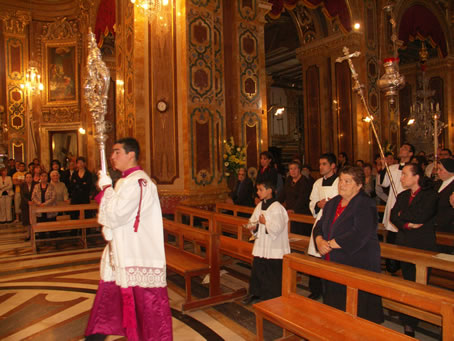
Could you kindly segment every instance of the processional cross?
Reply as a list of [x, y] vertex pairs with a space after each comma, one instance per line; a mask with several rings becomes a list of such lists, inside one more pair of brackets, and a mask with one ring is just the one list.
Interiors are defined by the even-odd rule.
[[[350, 53], [348, 47], [344, 46], [343, 50], [344, 56], [336, 58], [336, 63], [341, 63], [346, 60], [348, 61], [348, 64], [352, 74], [352, 78], [354, 81], [352, 88], [359, 96], [365, 108], [367, 115], [366, 117], [370, 123], [379, 148], [380, 154], [382, 159], [385, 160], [384, 152], [380, 141], [378, 136], [374, 122], [374, 117], [370, 113], [364, 94], [363, 87], [360, 83], [358, 74], [355, 69], [352, 58], [359, 57], [361, 53], [360, 51]], [[391, 186], [395, 196], [397, 197], [397, 191], [387, 163], [385, 162], [385, 168], [387, 173], [390, 180]]]

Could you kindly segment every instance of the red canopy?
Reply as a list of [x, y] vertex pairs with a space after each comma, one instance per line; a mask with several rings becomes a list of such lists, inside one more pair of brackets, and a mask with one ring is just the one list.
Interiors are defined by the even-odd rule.
[[114, 28], [115, 24], [115, 0], [101, 0], [98, 10], [95, 27], [94, 31], [96, 38], [99, 47], [102, 47], [104, 38], [106, 36], [110, 33], [115, 34]]

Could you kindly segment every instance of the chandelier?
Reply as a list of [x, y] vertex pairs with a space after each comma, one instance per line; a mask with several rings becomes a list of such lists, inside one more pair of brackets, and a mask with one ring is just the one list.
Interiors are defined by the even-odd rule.
[[44, 88], [43, 84], [41, 82], [41, 76], [38, 72], [38, 70], [36, 66], [36, 62], [30, 60], [29, 65], [30, 65], [26, 72], [25, 77], [25, 82], [20, 85], [21, 89], [23, 89], [30, 93], [37, 93], [39, 94]]
[[167, 6], [169, 2], [169, 0], [131, 0], [129, 1], [133, 4], [141, 11], [146, 15], [150, 17], [151, 16], [161, 11], [162, 6]]
[[439, 120], [441, 113], [439, 103], [434, 102], [433, 97], [436, 91], [428, 89], [428, 82], [425, 78], [425, 61], [427, 60], [428, 54], [424, 41], [422, 47], [419, 53], [421, 62], [420, 87], [416, 92], [414, 103], [410, 106], [410, 113], [405, 130], [410, 139], [414, 141], [427, 141], [434, 138], [434, 141], [438, 141], [438, 137], [446, 125]]

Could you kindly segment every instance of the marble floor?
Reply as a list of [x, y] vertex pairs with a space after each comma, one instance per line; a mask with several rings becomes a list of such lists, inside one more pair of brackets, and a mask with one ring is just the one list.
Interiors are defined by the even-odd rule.
[[[73, 241], [64, 241], [44, 243], [40, 244], [39, 254], [33, 256], [30, 242], [25, 241], [25, 230], [18, 224], [0, 225], [0, 340], [65, 340], [83, 340], [83, 334], [96, 291], [99, 278], [99, 261], [102, 250], [103, 242], [99, 237], [89, 239], [89, 248], [84, 250]], [[168, 291], [172, 310], [174, 339], [179, 341], [214, 340], [255, 340], [255, 317], [252, 307], [243, 305], [239, 300], [183, 314], [181, 310], [184, 294], [184, 282], [182, 277], [174, 274], [168, 274]], [[248, 287], [249, 266], [241, 263], [233, 262], [224, 269], [221, 281], [224, 288]], [[440, 328], [421, 322], [416, 337], [421, 340], [439, 340]], [[268, 341], [282, 336], [281, 329], [269, 323], [265, 323], [265, 336]], [[193, 283], [193, 295], [202, 297], [207, 291], [206, 285], [202, 284], [202, 278], [197, 278]], [[386, 326], [401, 331], [397, 316], [386, 311]], [[302, 293], [308, 294], [305, 277], [299, 287]], [[119, 336], [109, 336], [108, 340], [127, 340]]]

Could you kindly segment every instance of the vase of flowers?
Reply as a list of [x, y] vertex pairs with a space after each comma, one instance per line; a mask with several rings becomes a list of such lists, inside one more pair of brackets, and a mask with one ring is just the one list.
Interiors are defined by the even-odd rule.
[[[233, 188], [231, 184], [233, 182], [233, 187], [237, 176], [238, 170], [242, 167], [246, 167], [246, 152], [247, 146], [242, 146], [236, 145], [233, 136], [228, 140], [224, 142], [224, 153], [223, 160], [224, 158], [225, 175], [229, 178], [228, 185]], [[231, 178], [233, 181], [230, 181]]]

